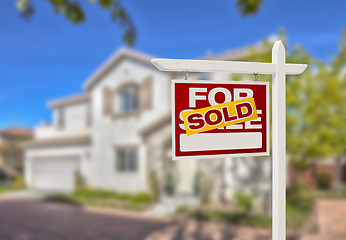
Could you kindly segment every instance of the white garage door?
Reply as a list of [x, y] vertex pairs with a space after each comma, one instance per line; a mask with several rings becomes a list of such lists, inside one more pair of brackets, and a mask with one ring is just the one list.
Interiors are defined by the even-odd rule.
[[33, 164], [33, 186], [35, 189], [46, 190], [53, 190], [70, 191], [75, 188], [75, 174], [79, 167], [79, 161], [77, 157], [57, 157], [53, 158], [40, 158], [34, 159]]

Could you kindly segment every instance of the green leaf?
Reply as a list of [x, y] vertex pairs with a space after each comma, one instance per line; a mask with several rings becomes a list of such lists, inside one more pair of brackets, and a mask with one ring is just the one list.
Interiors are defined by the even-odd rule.
[[27, 1], [23, 0], [18, 0], [16, 4], [17, 9], [21, 12], [25, 11], [25, 10], [27, 6]]
[[75, 23], [80, 23], [84, 21], [85, 19], [84, 11], [81, 8], [79, 4], [80, 3], [74, 2], [76, 3], [70, 3], [66, 6], [65, 15], [68, 19]]
[[111, 0], [99, 0], [99, 3], [101, 7], [105, 8], [109, 8], [113, 5], [113, 1]]
[[245, 16], [250, 15], [254, 15], [258, 13], [259, 9], [263, 2], [263, 0], [238, 0], [237, 2], [237, 6], [239, 10], [241, 15]]

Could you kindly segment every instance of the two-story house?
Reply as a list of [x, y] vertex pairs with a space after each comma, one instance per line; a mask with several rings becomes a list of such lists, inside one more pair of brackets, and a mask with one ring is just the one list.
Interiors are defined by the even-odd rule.
[[92, 187], [115, 189], [121, 191], [144, 191], [148, 188], [146, 178], [146, 147], [139, 133], [144, 126], [169, 110], [170, 105], [169, 98], [169, 76], [158, 71], [151, 64], [150, 57], [127, 50], [120, 50], [105, 63], [85, 84], [86, 93], [53, 101], [48, 104], [53, 113], [52, 125], [40, 125], [35, 130], [35, 141], [25, 144], [25, 178], [28, 185], [38, 189], [51, 189], [72, 190], [75, 186], [75, 171], [79, 172], [86, 184]]
[[[203, 172], [213, 180], [211, 192], [216, 196], [220, 196], [220, 192], [232, 194], [236, 189], [236, 181], [232, 174], [232, 169], [237, 168], [242, 177], [253, 177], [251, 170], [252, 163], [239, 162], [234, 159], [171, 161], [171, 152], [170, 79], [184, 79], [183, 75], [167, 72], [160, 72], [151, 63], [151, 57], [130, 50], [122, 49], [117, 52], [100, 67], [84, 84], [85, 93], [79, 95], [51, 101], [48, 105], [52, 110], [52, 125], [42, 124], [35, 129], [35, 140], [25, 144], [25, 179], [28, 186], [35, 189], [63, 190], [70, 191], [75, 188], [77, 174], [86, 185], [95, 188], [112, 189], [123, 192], [129, 192], [150, 191], [150, 173], [155, 172], [161, 188], [169, 181], [173, 182], [176, 194], [193, 194], [196, 190], [197, 173]], [[206, 79], [229, 80], [230, 76], [224, 73], [199, 74], [190, 72], [189, 79], [208, 80]], [[256, 184], [262, 184], [266, 190], [270, 165], [269, 157], [257, 161], [264, 170], [260, 180], [256, 179]], [[234, 60], [247, 53], [249, 49], [242, 49], [219, 56], [220, 60]], [[172, 174], [168, 180], [167, 173]]]

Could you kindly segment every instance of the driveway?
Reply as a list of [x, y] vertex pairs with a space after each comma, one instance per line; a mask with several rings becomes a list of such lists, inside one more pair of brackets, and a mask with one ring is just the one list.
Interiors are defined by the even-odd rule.
[[88, 211], [80, 207], [43, 202], [35, 200], [0, 199], [0, 239], [3, 240], [138, 240], [146, 239], [148, 235], [161, 229], [167, 227], [167, 222], [155, 220], [147, 218], [138, 218], [134, 216], [129, 216], [100, 213]]
[[25, 189], [21, 190], [13, 191], [2, 194], [3, 197], [14, 198], [26, 199], [41, 200], [45, 198], [50, 195], [58, 193], [67, 193], [65, 192], [50, 191], [46, 191], [31, 189]]
[[114, 211], [95, 209], [86, 209], [81, 207], [62, 204], [44, 202], [37, 200], [0, 198], [0, 240], [267, 240], [271, 239], [270, 234], [270, 230], [264, 230], [207, 222], [202, 222], [189, 219], [182, 219], [170, 221], [121, 211]]

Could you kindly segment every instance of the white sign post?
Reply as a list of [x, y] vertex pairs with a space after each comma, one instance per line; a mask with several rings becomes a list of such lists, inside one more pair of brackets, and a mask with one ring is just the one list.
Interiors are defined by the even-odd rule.
[[303, 73], [307, 66], [306, 64], [286, 64], [285, 59], [285, 49], [282, 41], [276, 41], [272, 50], [272, 63], [245, 62], [225, 61], [201, 60], [156, 59], [152, 59], [152, 63], [161, 71], [194, 72], [218, 72], [241, 73], [247, 73], [272, 74], [272, 240], [282, 240], [286, 239], [286, 87], [286, 75], [294, 75]]

